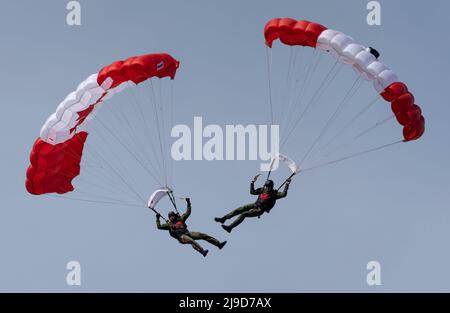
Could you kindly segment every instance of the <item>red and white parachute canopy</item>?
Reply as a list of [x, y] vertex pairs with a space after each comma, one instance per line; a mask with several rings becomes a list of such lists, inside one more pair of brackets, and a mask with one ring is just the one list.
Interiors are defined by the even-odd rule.
[[89, 132], [89, 125], [104, 102], [127, 87], [133, 86], [153, 77], [161, 78], [168, 77], [173, 80], [180, 63], [168, 54], [162, 53], [160, 54], [149, 54], [131, 57], [122, 61], [117, 61], [103, 68], [97, 73], [93, 74], [79, 84], [76, 90], [72, 92], [60, 103], [55, 112], [47, 120], [41, 129], [40, 136], [34, 143], [30, 156], [30, 163], [26, 175], [26, 189], [32, 194], [38, 195], [49, 193], [57, 193], [61, 194], [73, 191], [72, 180], [80, 174], [80, 166], [84, 145]]
[[265, 25], [264, 32], [266, 44], [270, 49], [274, 41], [278, 39], [284, 44], [291, 46], [306, 46], [319, 49], [331, 53], [339, 62], [351, 65], [361, 76], [365, 80], [372, 81], [375, 88], [385, 100], [391, 103], [391, 108], [397, 120], [403, 127], [403, 133], [404, 141], [416, 140], [422, 136], [425, 130], [425, 121], [420, 108], [415, 102], [414, 97], [405, 84], [399, 80], [396, 74], [384, 64], [378, 61], [376, 56], [371, 51], [371, 49], [357, 43], [349, 36], [336, 30], [328, 29], [324, 26], [319, 24], [304, 20], [299, 21], [289, 18], [273, 18]]

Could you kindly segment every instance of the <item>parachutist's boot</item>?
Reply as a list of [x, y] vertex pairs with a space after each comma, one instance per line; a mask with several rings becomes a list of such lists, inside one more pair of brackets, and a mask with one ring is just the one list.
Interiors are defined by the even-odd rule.
[[209, 251], [210, 250], [204, 250], [200, 252], [202, 253], [201, 254], [205, 257], [206, 257]]
[[220, 217], [217, 217], [214, 219], [216, 223], [217, 222], [223, 224], [226, 220], [226, 218], [224, 217], [218, 218]]
[[224, 242], [219, 243], [218, 247], [220, 250], [226, 245], [227, 241], [222, 241]]
[[225, 225], [222, 225], [222, 228], [229, 233], [231, 233], [231, 232], [233, 228], [233, 227]]

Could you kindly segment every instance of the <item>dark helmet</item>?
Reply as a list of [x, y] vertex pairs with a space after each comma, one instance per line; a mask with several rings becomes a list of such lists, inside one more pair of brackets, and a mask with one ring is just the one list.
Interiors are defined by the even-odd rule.
[[266, 187], [272, 188], [273, 190], [274, 184], [273, 180], [270, 180], [270, 179], [266, 181], [264, 185]]
[[179, 215], [173, 211], [170, 211], [168, 214], [169, 219], [172, 217], [176, 217]]

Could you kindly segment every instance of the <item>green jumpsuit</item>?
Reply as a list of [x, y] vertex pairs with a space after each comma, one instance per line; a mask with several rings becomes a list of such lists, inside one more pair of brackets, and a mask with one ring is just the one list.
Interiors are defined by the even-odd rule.
[[191, 213], [191, 204], [189, 201], [187, 204], [187, 209], [185, 213], [181, 215], [178, 220], [174, 223], [167, 221], [167, 223], [161, 224], [159, 218], [156, 219], [156, 224], [158, 229], [163, 230], [169, 231], [170, 235], [176, 239], [182, 244], [190, 244], [197, 252], [203, 253], [204, 251], [200, 244], [197, 243], [196, 240], [204, 240], [217, 247], [220, 247], [220, 242], [215, 238], [204, 233], [198, 232], [189, 232], [185, 223], [189, 217]]
[[274, 206], [277, 200], [286, 197], [289, 187], [289, 182], [285, 184], [283, 192], [278, 192], [277, 190], [273, 190], [269, 193], [265, 192], [263, 188], [254, 189], [254, 181], [252, 181], [250, 185], [250, 194], [259, 196], [256, 202], [242, 206], [234, 210], [223, 217], [223, 219], [227, 220], [232, 218], [238, 216], [228, 227], [233, 228], [237, 226], [243, 222], [245, 218], [250, 217], [259, 217], [266, 212], [268, 213]]

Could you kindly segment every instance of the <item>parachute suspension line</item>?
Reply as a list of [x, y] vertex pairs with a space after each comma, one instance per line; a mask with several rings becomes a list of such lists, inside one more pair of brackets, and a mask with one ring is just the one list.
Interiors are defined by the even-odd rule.
[[327, 121], [325, 125], [322, 129], [319, 135], [314, 141], [300, 162], [300, 167], [303, 163], [308, 157], [317, 144], [326, 133], [331, 125], [337, 117], [342, 110], [346, 103], [351, 99], [358, 89], [360, 85], [359, 83], [361, 80], [362, 76], [358, 74], [358, 76], [354, 82], [351, 87], [346, 93], [344, 97], [339, 104], [334, 112], [331, 116]]
[[131, 203], [127, 203], [107, 201], [93, 200], [78, 198], [74, 197], [70, 197], [59, 195], [45, 194], [45, 196], [50, 197], [67, 199], [77, 201], [87, 202], [92, 203], [109, 204], [125, 206], [136, 207], [142, 207], [142, 205]]
[[[79, 158], [81, 158], [82, 154], [80, 153], [78, 153], [71, 148], [71, 147], [67, 145], [67, 151], [65, 151], [65, 155], [66, 154], [76, 159]], [[97, 164], [99, 165], [92, 165], [95, 166], [101, 167], [101, 164]], [[80, 145], [82, 144], [80, 140]], [[73, 137], [71, 138], [75, 138], [77, 137]]]
[[[127, 193], [130, 191], [124, 189], [120, 187], [120, 184], [105, 175], [98, 175], [100, 174], [94, 171], [90, 171], [89, 175], [91, 175], [98, 178], [102, 183], [103, 184], [110, 187], [111, 188], [107, 188], [113, 193], [111, 194], [119, 194], [123, 193], [127, 196], [131, 196]], [[81, 177], [77, 177], [77, 179], [81, 180], [94, 185], [94, 183], [86, 179], [82, 179]], [[103, 188], [106, 190], [106, 187]]]
[[175, 198], [173, 194], [173, 191], [171, 190], [167, 192], [167, 193], [172, 204], [174, 208], [178, 215], [179, 214], [180, 214], [177, 207], [175, 200]]
[[273, 167], [274, 161], [275, 163], [275, 158], [273, 158], [271, 162], [270, 166], [266, 180], [266, 181], [269, 180]]
[[389, 121], [391, 120], [395, 117], [394, 115], [390, 115], [390, 116], [378, 122], [374, 125], [366, 130], [362, 132], [353, 138], [355, 140], [359, 139], [360, 138], [368, 133], [377, 127], [384, 124]]
[[[102, 175], [103, 182], [113, 188], [116, 188], [114, 192], [116, 194], [124, 191], [117, 186], [117, 182], [115, 181], [111, 178], [106, 176], [107, 175]], [[96, 184], [88, 180], [83, 179], [79, 176], [78, 175], [75, 179], [85, 181], [89, 184], [96, 186]], [[94, 174], [94, 170], [88, 171], [88, 172], [90, 176], [91, 175], [95, 176]], [[67, 177], [70, 178], [73, 176], [71, 175], [63, 173], [62, 174]], [[83, 162], [88, 162], [86, 156], [83, 160]], [[99, 168], [103, 169], [103, 166], [99, 167], [93, 167], [95, 168]], [[83, 165], [89, 167], [89, 164], [85, 164]], [[67, 147], [68, 149], [72, 149], [68, 146]], [[84, 151], [88, 151], [90, 150], [86, 150]], [[55, 171], [55, 173], [57, 172], [59, 171]]]
[[[292, 49], [295, 49], [292, 65], [292, 67], [290, 63], [289, 66], [288, 72], [291, 67], [293, 68], [290, 71], [290, 76], [288, 76], [288, 85], [287, 85], [289, 89], [288, 95], [293, 95], [289, 92], [291, 92], [293, 87], [294, 87], [296, 82], [298, 81], [297, 78], [298, 73], [297, 68], [297, 63], [299, 63], [301, 68], [304, 52], [304, 48], [303, 46], [299, 47], [296, 46]], [[300, 58], [299, 62], [296, 60]], [[300, 53], [300, 57], [298, 56]]]
[[102, 170], [103, 166], [99, 165], [87, 164], [83, 165], [86, 167], [98, 169], [99, 168], [101, 168]]
[[[296, 111], [297, 107], [301, 107], [304, 94], [305, 94], [315, 73], [317, 68], [320, 61], [320, 54], [317, 59], [317, 53], [315, 49], [314, 49], [311, 56], [312, 61], [308, 62], [308, 66], [306, 71], [306, 75], [304, 75], [298, 92], [294, 94], [288, 106], [289, 108], [287, 112], [288, 116], [288, 119], [286, 123], [286, 129], [288, 130], [291, 123], [292, 118]], [[299, 106], [295, 107], [295, 105], [297, 102]], [[289, 113], [292, 111], [292, 114]]]
[[288, 181], [289, 180], [293, 178], [297, 173], [292, 173], [277, 189], [278, 192]]
[[[131, 98], [134, 105], [131, 105], [136, 116], [137, 120], [141, 120], [146, 130], [141, 134], [146, 134], [142, 145], [142, 141], [140, 139], [139, 141], [143, 151], [146, 156], [145, 158], [148, 162], [150, 166], [156, 174], [156, 176], [160, 176], [162, 167], [160, 163], [155, 150], [151, 141], [151, 140], [146, 144], [147, 139], [151, 137], [152, 132], [148, 122], [145, 118], [146, 115], [137, 96], [135, 92], [134, 88], [128, 93], [132, 96], [129, 98], [127, 97], [131, 103]], [[147, 157], [147, 146], [150, 146], [151, 153]], [[142, 132], [137, 131], [136, 137], [140, 137], [138, 134]], [[151, 161], [154, 159], [156, 163], [156, 165]]]
[[164, 218], [156, 209], [152, 208], [150, 208], [155, 214], [160, 216], [164, 221], [167, 225], [168, 222], [167, 219]]
[[378, 127], [393, 119], [395, 115], [392, 115], [378, 122], [351, 138], [350, 141], [341, 144], [336, 147], [321, 157], [316, 158], [316, 160], [321, 158], [330, 156], [331, 155], [337, 151], [349, 146], [350, 145], [359, 139], [363, 137]]
[[[114, 189], [108, 188], [102, 185], [94, 183], [85, 179], [81, 177], [78, 177], [78, 180], [83, 181], [86, 183], [91, 185], [97, 188], [104, 190], [110, 194], [116, 195], [120, 195], [120, 194], [117, 189]], [[125, 195], [129, 196], [128, 194]], [[103, 194], [102, 197], [104, 197]], [[118, 199], [113, 199], [116, 200]]]
[[[148, 135], [147, 138], [152, 138], [150, 134], [154, 133], [151, 129], [150, 124], [144, 117], [148, 115], [143, 109], [140, 104], [140, 101], [137, 101], [138, 105], [139, 112], [137, 114], [141, 116], [141, 118], [144, 122], [147, 128]], [[158, 151], [155, 148], [153, 144], [150, 144], [150, 149], [151, 147], [152, 154], [157, 164], [158, 169], [160, 170], [159, 175], [163, 177], [163, 172], [162, 160], [160, 159]], [[150, 96], [150, 98], [149, 97], [151, 103], [152, 101]], [[136, 100], [137, 99], [137, 95], [135, 95]], [[154, 110], [152, 109], [151, 113]], [[149, 141], [152, 143], [151, 140]], [[148, 106], [143, 106], [146, 107]]]
[[[121, 182], [125, 184], [132, 193], [138, 197], [141, 201], [145, 202], [144, 198], [134, 189], [131, 186], [125, 179], [118, 169], [114, 166], [100, 153], [95, 150], [93, 146], [86, 142], [85, 144], [90, 150], [91, 148], [92, 153], [95, 153], [97, 157], [101, 158], [106, 165], [114, 172]], [[103, 125], [108, 132], [118, 141], [120, 145], [122, 145], [125, 150], [136, 159], [141, 166], [143, 166], [140, 161], [123, 143], [119, 138], [102, 123], [101, 119], [97, 117], [96, 121]], [[95, 123], [96, 133], [104, 140], [100, 140], [103, 142], [107, 142], [105, 138], [100, 130]], [[120, 159], [118, 164], [122, 164]], [[110, 153], [110, 155], [115, 155], [114, 153]]]
[[[145, 201], [143, 197], [130, 185], [120, 173], [100, 154], [96, 153], [105, 163], [117, 176], [128, 188], [133, 194], [137, 196], [138, 199], [144, 203], [145, 203]], [[85, 144], [89, 147], [91, 146], [87, 143]]]
[[143, 101], [139, 100], [138, 94], [137, 94], [135, 89], [131, 91], [134, 100], [136, 104], [136, 107], [133, 107], [135, 113], [145, 126], [146, 130], [141, 133], [145, 135], [143, 141], [144, 143], [148, 141], [149, 144], [143, 144], [150, 147], [152, 157], [149, 158], [149, 162], [152, 163], [150, 160], [153, 159], [155, 160], [156, 166], [157, 171], [156, 172], [158, 177], [162, 177], [163, 172], [162, 167], [162, 162], [158, 156], [159, 155], [155, 149], [152, 138], [151, 134], [153, 133], [149, 124], [145, 117], [149, 115], [143, 108], [148, 107], [147, 105], [141, 105], [141, 103], [145, 103], [144, 99]]
[[303, 121], [305, 116], [309, 113], [311, 108], [317, 103], [325, 92], [329, 87], [334, 80], [341, 69], [341, 65], [340, 65], [337, 60], [325, 76], [321, 83], [305, 106], [301, 113], [295, 121], [294, 125], [290, 129], [288, 134], [284, 138], [281, 144], [281, 147], [284, 147], [290, 137], [295, 130], [300, 126]]
[[123, 199], [115, 198], [103, 196], [100, 199], [98, 196], [96, 192], [91, 192], [83, 190], [77, 190], [77, 196], [78, 194], [82, 196], [85, 195], [85, 197], [79, 199], [93, 200], [97, 200], [104, 201], [104, 200], [109, 201], [113, 201], [119, 203], [126, 203], [128, 202]]
[[[101, 171], [101, 176], [105, 177], [108, 180], [112, 182], [115, 187], [121, 189], [121, 192], [115, 192], [119, 195], [122, 191], [123, 193], [123, 189], [118, 187], [122, 184], [125, 184], [124, 179], [118, 168], [115, 171], [116, 173], [109, 171]], [[95, 133], [102, 139], [94, 146], [87, 144], [88, 149], [86, 150], [93, 155], [95, 153], [97, 154], [97, 159], [99, 158], [98, 156], [107, 155], [114, 155], [114, 153], [110, 153], [103, 151], [99, 152], [101, 147], [101, 144], [109, 141], [104, 137], [102, 132], [98, 129]], [[114, 179], [105, 174], [109, 174], [111, 173], [115, 174], [120, 179], [119, 183]], [[87, 177], [94, 173], [89, 172], [85, 172], [84, 176]], [[110, 167], [114, 167], [107, 162], [105, 163]], [[132, 192], [133, 197], [135, 197], [137, 193]], [[123, 165], [123, 163], [119, 161], [119, 165]], [[105, 162], [107, 159], [102, 157]], [[131, 186], [127, 186], [129, 191], [130, 187]], [[140, 195], [137, 199], [141, 199]], [[96, 128], [98, 128], [95, 123]], [[127, 192], [124, 193], [127, 194]], [[110, 147], [112, 146], [107, 146]]]
[[338, 159], [321, 164], [303, 169], [302, 168], [302, 172], [309, 171], [327, 166], [333, 164], [346, 160], [360, 156], [386, 148], [400, 143], [404, 142], [404, 140], [400, 140], [386, 144], [373, 148], [355, 153]]
[[288, 85], [289, 83], [291, 71], [291, 66], [293, 62], [293, 46], [290, 46], [289, 49], [289, 59], [287, 72], [286, 79], [286, 84]]
[[[105, 180], [113, 184], [114, 187], [117, 188], [117, 181], [116, 181], [110, 177], [107, 176], [103, 174], [104, 175], [102, 175]], [[94, 156], [94, 152], [95, 152], [99, 155], [102, 155], [98, 152], [96, 152], [93, 148], [91, 149], [84, 150], [87, 152], [95, 159], [99, 159]], [[81, 146], [83, 143], [78, 137], [74, 137], [78, 142]], [[81, 154], [77, 153], [73, 152], [74, 153], [77, 154], [77, 157], [81, 157]], [[93, 174], [89, 171], [84, 175], [91, 174]], [[88, 181], [88, 183], [92, 184], [93, 186], [93, 183]], [[89, 147], [89, 146], [86, 142], [86, 146]], [[80, 177], [77, 177], [77, 179], [80, 179]], [[86, 158], [84, 158], [85, 161], [86, 163]], [[90, 150], [94, 150], [95, 151], [90, 151]], [[71, 177], [70, 175], [67, 176]], [[103, 166], [100, 167], [103, 168]], [[119, 189], [121, 189], [120, 187]], [[122, 189], [121, 191], [123, 191]]]
[[[111, 189], [104, 188], [103, 186], [95, 184], [95, 183], [88, 181], [85, 180], [78, 176], [77, 179], [78, 180], [84, 181], [89, 184], [95, 187], [109, 191], [111, 191]], [[73, 175], [70, 175], [70, 173], [62, 171], [54, 170], [49, 171], [52, 173], [58, 173], [58, 174], [72, 179]], [[119, 202], [123, 202], [123, 199], [113, 199], [102, 195], [101, 197], [108, 200], [113, 200]], [[94, 198], [99, 198], [98, 194], [96, 194], [84, 192], [84, 193]], [[79, 193], [83, 193], [83, 192], [82, 190], [78, 189], [77, 192]], [[114, 194], [118, 194], [117, 190], [112, 192], [114, 192]]]
[[376, 98], [369, 103], [361, 110], [350, 119], [336, 134], [336, 135], [331, 138], [327, 143], [323, 145], [320, 149], [322, 151], [325, 149], [338, 138], [359, 118], [365, 113], [381, 98], [377, 94]]
[[[96, 120], [103, 128], [105, 130], [109, 133], [109, 135], [117, 141], [140, 165], [142, 167], [150, 174], [155, 181], [155, 182], [159, 183], [159, 180], [157, 178], [151, 171], [144, 163], [141, 159], [142, 156], [138, 156], [136, 152], [126, 145], [123, 140], [119, 137], [118, 132], [117, 134], [114, 132], [108, 127], [106, 125], [98, 115], [96, 119]], [[102, 132], [98, 126], [97, 128], [97, 124], [93, 123], [93, 126], [97, 129], [96, 133], [103, 139], [98, 143], [105, 143], [109, 141], [103, 136]], [[112, 111], [112, 114], [115, 114], [115, 111], [112, 110], [108, 109], [108, 111]], [[119, 161], [118, 163], [122, 165], [123, 165], [123, 162]], [[108, 155], [108, 153], [102, 153], [104, 154], [102, 155]], [[114, 155], [114, 153], [109, 153], [110, 154]], [[127, 170], [124, 167], [125, 171]]]
[[[66, 151], [67, 154], [72, 157], [78, 159], [76, 158], [81, 158], [82, 154], [75, 151], [68, 145], [66, 147], [68, 151]], [[97, 167], [102, 168], [102, 165], [100, 163], [92, 162], [96, 164], [92, 164], [91, 163], [92, 167]], [[74, 139], [77, 140], [80, 145], [84, 144], [83, 143], [76, 137], [72, 137], [78, 139]]]
[[[116, 119], [118, 123], [126, 124], [125, 125], [125, 127], [123, 127], [130, 138], [131, 139], [126, 141], [130, 143], [131, 144], [135, 144], [137, 148], [138, 147], [142, 146], [142, 144], [136, 142], [137, 140], [137, 136], [133, 136], [133, 133], [134, 131], [131, 125], [127, 119], [122, 115], [122, 117], [119, 116], [115, 111], [116, 110], [111, 109], [111, 112], [113, 112], [113, 115]], [[143, 159], [145, 160], [145, 156]]]
[[[163, 152], [164, 156], [164, 160], [168, 161], [168, 155], [167, 150], [168, 146], [166, 142], [166, 138], [167, 126], [165, 121], [163, 93], [162, 91], [163, 85], [161, 80], [159, 80], [159, 85], [158, 83], [159, 91], [159, 101], [161, 117], [162, 138]], [[166, 186], [170, 183], [168, 178], [169, 174], [169, 169], [165, 174]], [[169, 162], [168, 167], [170, 167], [170, 163]]]
[[170, 185], [169, 173], [170, 163], [168, 149], [168, 143], [166, 135], [167, 135], [168, 130], [167, 129], [166, 114], [164, 99], [163, 94], [163, 90], [165, 85], [161, 79], [158, 84], [159, 88], [159, 99], [160, 109], [161, 119], [162, 139], [163, 149], [164, 159], [166, 163], [166, 171], [165, 175], [166, 185]]
[[[293, 61], [293, 46], [289, 46], [289, 58], [287, 67], [286, 72], [286, 81], [281, 81], [280, 87], [287, 87], [287, 91], [291, 90], [290, 89], [291, 83], [290, 76], [291, 78], [291, 69]], [[288, 92], [281, 92], [280, 101], [280, 107], [278, 111], [280, 115], [279, 114], [279, 119], [275, 117], [274, 118], [274, 122], [280, 125], [283, 118], [285, 114], [286, 99], [288, 96]]]
[[159, 180], [157, 179], [151, 171], [146, 166], [137, 156], [134, 152], [130, 150], [128, 146], [109, 128], [105, 125], [100, 118], [101, 117], [97, 117], [96, 119], [103, 128], [107, 130], [119, 143], [141, 166], [155, 181], [156, 182], [160, 184]]
[[269, 95], [270, 115], [270, 125], [273, 125], [274, 123], [273, 104], [272, 95], [271, 76], [271, 67], [272, 59], [270, 49], [269, 47], [266, 47], [267, 68], [268, 72], [268, 83]]
[[[307, 114], [311, 111], [311, 109], [319, 100], [336, 76], [340, 68], [335, 69], [337, 64], [336, 62], [328, 72], [316, 90], [313, 95], [307, 103], [301, 113], [295, 121], [294, 125], [290, 129], [289, 133], [284, 139], [282, 145], [286, 144], [289, 138], [292, 134], [302, 123]], [[301, 100], [300, 104], [304, 101]]]
[[[290, 46], [289, 49], [289, 58], [287, 66], [286, 75], [286, 80], [284, 83], [282, 80], [281, 84], [286, 86], [282, 86], [280, 87], [285, 87], [280, 89], [282, 95], [280, 98], [281, 103], [280, 104], [280, 119], [275, 122], [282, 123], [280, 122], [284, 119], [281, 118], [284, 117], [286, 113], [286, 99], [290, 100], [288, 97], [292, 87], [292, 83], [293, 79], [292, 78], [294, 72], [295, 74], [295, 62], [297, 55], [298, 51], [295, 46]], [[286, 89], [286, 92], [284, 92], [284, 89]]]
[[[96, 153], [97, 157], [101, 157], [102, 159], [109, 168], [113, 170], [113, 172], [120, 180], [123, 184], [127, 185], [128, 189], [132, 191], [135, 196], [137, 193], [134, 189], [130, 188], [131, 184], [124, 179], [123, 173], [120, 172], [119, 167], [122, 167], [125, 172], [127, 171], [122, 160], [118, 160], [116, 153], [113, 151], [101, 153], [95, 150], [91, 144], [86, 143], [87, 147]], [[101, 139], [96, 147], [101, 146], [100, 143], [105, 143], [109, 141], [104, 137], [103, 132], [95, 123], [96, 133]], [[112, 163], [106, 161], [110, 158], [102, 157], [109, 155], [112, 160], [114, 155], [118, 161], [117, 166], [113, 166]], [[101, 124], [101, 119], [99, 118], [96, 120]], [[138, 199], [144, 199], [139, 194]], [[129, 174], [130, 180], [133, 177]], [[107, 146], [111, 149], [111, 144]], [[138, 185], [134, 182], [130, 182], [136, 185]], [[115, 138], [116, 140], [120, 142], [121, 141]]]
[[156, 97], [153, 83], [151, 79], [149, 79], [151, 87], [151, 93], [153, 101], [153, 105], [155, 120], [156, 126], [157, 124], [157, 129], [159, 142], [160, 152], [162, 160], [163, 168], [164, 172], [165, 184], [167, 187], [167, 174], [165, 161], [163, 148], [163, 144], [161, 136], [161, 132], [159, 119], [158, 110], [156, 102]]
[[303, 68], [303, 64], [305, 59], [305, 53], [306, 49], [304, 46], [300, 46], [298, 50], [297, 48], [297, 55], [299, 50], [300, 50], [300, 54], [299, 61], [294, 64], [293, 80], [295, 83], [299, 82], [301, 77], [300, 76], [301, 69]]
[[[290, 77], [288, 77], [288, 80], [291, 81], [295, 81], [295, 79], [297, 72], [297, 60], [299, 57], [299, 53], [301, 58], [303, 54], [304, 48], [303, 46], [292, 46], [292, 49], [294, 49], [293, 56], [292, 68], [290, 72]], [[301, 50], [301, 55], [300, 53]]]
[[149, 209], [151, 209], [155, 214], [160, 216], [164, 221], [166, 223], [168, 223], [168, 220], [163, 217], [155, 208], [149, 207]]
[[[170, 83], [170, 120], [169, 133], [171, 136], [171, 131], [174, 125], [174, 84], [175, 84], [174, 80], [171, 80]], [[175, 180], [174, 175], [174, 162], [172, 157], [169, 151], [168, 151], [170, 155], [169, 160], [170, 164], [170, 168], [169, 179], [172, 183], [173, 184]]]
[[158, 137], [160, 150], [159, 153], [162, 161], [163, 167], [163, 172], [164, 182], [166, 186], [168, 185], [167, 181], [166, 162], [165, 153], [164, 138], [164, 134], [163, 118], [161, 108], [161, 94], [160, 83], [159, 85], [160, 80], [153, 81], [153, 79], [150, 79], [149, 82], [151, 85], [151, 97], [153, 100], [153, 108], [155, 116], [155, 122], [157, 126]]
[[[287, 135], [281, 136], [284, 138], [283, 142], [287, 141], [286, 140], [291, 134], [298, 124], [302, 119], [308, 110], [310, 105], [307, 104], [303, 110], [298, 115], [297, 111], [303, 107], [303, 103], [314, 75], [319, 64], [321, 59], [321, 55], [317, 54], [315, 49], [313, 50], [312, 59], [308, 66], [306, 74], [303, 78], [299, 91], [295, 94], [290, 103], [290, 107], [287, 113], [288, 117], [285, 128]], [[292, 128], [291, 125], [295, 116], [299, 115]], [[285, 145], [282, 142], [281, 146]], [[314, 62], [314, 57], [316, 59]]]
[[[299, 76], [298, 76], [301, 71], [303, 63], [304, 52], [305, 50], [302, 45], [297, 51], [294, 58], [293, 70], [291, 73], [291, 77], [287, 87], [287, 91], [285, 94], [285, 100], [283, 100], [284, 108], [283, 113], [283, 117], [280, 121], [280, 130], [281, 134], [284, 134], [286, 129], [286, 125], [292, 114], [292, 110], [294, 99], [295, 94], [296, 96], [296, 88], [294, 87], [298, 87]], [[298, 63], [298, 69], [297, 66], [297, 55], [299, 52], [300, 49], [300, 59]], [[290, 67], [290, 65], [287, 66]]]
[[[92, 198], [99, 198], [99, 195], [97, 194], [91, 193], [78, 189], [77, 192], [83, 194], [83, 193]], [[103, 195], [100, 197], [107, 200], [112, 200], [119, 203], [124, 203], [126, 202], [122, 199], [119, 199], [107, 197]], [[70, 173], [54, 170], [54, 172], [59, 174], [70, 178], [73, 177]], [[99, 186], [93, 183], [94, 182], [87, 181], [82, 178], [78, 176], [76, 179], [79, 180], [84, 181], [93, 186], [102, 188]], [[121, 194], [116, 191], [115, 190], [114, 194]]]
[[[67, 146], [68, 153], [66, 150], [65, 153], [66, 153], [70, 156], [77, 159], [82, 157], [82, 153], [79, 153], [75, 151], [69, 146]], [[77, 142], [81, 147], [83, 144], [83, 143], [79, 138], [74, 136], [74, 137], [71, 138], [74, 138]], [[101, 163], [100, 163], [93, 164], [93, 166], [100, 167], [102, 167]], [[95, 161], [95, 158], [94, 159]]]
[[[118, 121], [122, 120], [118, 117], [122, 115], [131, 132], [128, 132], [130, 139], [128, 140], [125, 138], [124, 142], [130, 143], [132, 146], [133, 142], [137, 149], [131, 149], [131, 145], [129, 150], [132, 150], [136, 155], [145, 164], [149, 171], [156, 173], [158, 173], [150, 159], [147, 155], [145, 148], [145, 144], [142, 143], [139, 137], [140, 131], [133, 129], [125, 114], [117, 114], [115, 110], [111, 109], [111, 110]], [[134, 111], [136, 110], [130, 102], [130, 106], [132, 106]], [[158, 177], [157, 175], [153, 175], [154, 179]], [[142, 155], [138, 152], [142, 151]], [[137, 127], [138, 123], [135, 123]], [[120, 134], [115, 134], [118, 136]], [[136, 120], [139, 121], [139, 118]]]
[[[114, 108], [113, 109], [114, 101], [107, 106], [108, 110], [121, 125], [125, 132], [130, 138], [129, 143], [133, 143], [137, 146], [135, 147], [140, 147], [141, 145], [142, 144], [136, 142], [136, 138], [137, 136], [133, 134], [138, 133], [134, 129], [131, 124], [127, 119], [125, 114], [118, 114]], [[131, 101], [127, 101], [129, 102], [129, 106], [131, 106]], [[119, 111], [120, 105], [119, 104], [117, 111], [118, 109]]]
[[300, 68], [302, 63], [304, 48], [303, 46], [297, 47], [299, 46], [291, 46], [291, 49], [295, 49], [293, 61], [290, 60], [288, 66], [287, 75], [286, 92], [283, 92], [284, 95], [281, 104], [282, 105], [280, 123], [281, 132], [284, 133], [284, 126], [288, 117], [290, 116], [290, 112], [292, 105], [292, 97], [294, 93], [293, 90], [296, 85], [297, 81], [297, 59], [300, 50]]

